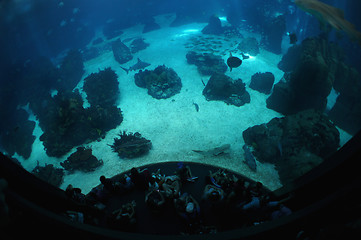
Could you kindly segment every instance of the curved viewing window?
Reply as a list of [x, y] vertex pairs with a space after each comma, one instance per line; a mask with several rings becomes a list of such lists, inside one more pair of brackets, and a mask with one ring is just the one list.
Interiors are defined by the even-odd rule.
[[[233, 188], [225, 189], [214, 174], [221, 169], [229, 170], [229, 177], [233, 179], [245, 178], [246, 185], [272, 192], [302, 176], [325, 161], [353, 137], [361, 127], [361, 64], [361, 26], [358, 1], [330, 1], [302, 0], [290, 1], [242, 0], [185, 0], [179, 1], [157, 0], [86, 0], [0, 1], [0, 112], [0, 151], [41, 179], [65, 191], [70, 184], [86, 194], [99, 185], [99, 176], [105, 176], [105, 183], [111, 178], [134, 168], [143, 169], [145, 165], [172, 162], [164, 165], [171, 168], [149, 171], [149, 177], [171, 175], [188, 165], [194, 175], [190, 182], [197, 181], [197, 171], [210, 178], [208, 183], [222, 189], [226, 199]], [[162, 184], [167, 179], [156, 180], [160, 191], [168, 192]], [[205, 174], [200, 169], [199, 164], [204, 164]], [[252, 201], [251, 196], [242, 206]]]

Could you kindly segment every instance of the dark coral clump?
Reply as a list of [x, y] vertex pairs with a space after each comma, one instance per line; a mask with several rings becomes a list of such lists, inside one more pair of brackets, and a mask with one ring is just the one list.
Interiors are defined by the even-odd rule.
[[123, 132], [119, 134], [119, 138], [115, 138], [114, 141], [113, 145], [111, 145], [112, 150], [117, 153], [120, 158], [134, 158], [139, 157], [148, 153], [152, 146], [151, 141], [141, 136], [141, 134], [137, 132], [133, 134], [134, 133], [129, 133], [127, 134], [124, 130]]
[[202, 53], [204, 54], [193, 52], [195, 51], [191, 51], [187, 53], [186, 57], [187, 59], [187, 63], [196, 65], [199, 73], [203, 75], [210, 75], [218, 73], [224, 73], [226, 72], [228, 67], [227, 66], [222, 58], [222, 57], [213, 54], [207, 53]]
[[61, 187], [60, 186], [63, 182], [64, 175], [64, 171], [63, 169], [54, 167], [52, 164], [45, 164], [45, 166], [39, 166], [39, 165], [34, 168], [32, 172], [33, 174], [44, 181], [49, 183], [57, 187]]
[[59, 157], [65, 154], [75, 146], [103, 137], [107, 131], [119, 125], [123, 121], [121, 110], [115, 106], [111, 105], [105, 107], [98, 105], [85, 109], [83, 107], [83, 101], [78, 91], [64, 93], [60, 92], [52, 98], [50, 95], [46, 101], [46, 108], [42, 108], [42, 110], [36, 114], [40, 121], [40, 126], [44, 132], [40, 138], [44, 145], [46, 152], [49, 156]]
[[92, 156], [92, 148], [78, 147], [76, 152], [75, 152], [68, 157], [64, 162], [60, 163], [62, 167], [66, 170], [70, 172], [73, 172], [77, 170], [85, 172], [89, 172], [93, 171], [100, 166], [104, 164], [102, 160], [98, 160], [93, 154]]
[[87, 95], [87, 99], [91, 106], [96, 106], [98, 105], [104, 107], [115, 105], [116, 101], [119, 96], [119, 89], [118, 87], [119, 83], [117, 79], [118, 77], [114, 71], [110, 68], [105, 68], [107, 69], [101, 70], [97, 73], [93, 73], [88, 76], [84, 79], [84, 86], [83, 88]]
[[203, 95], [205, 96], [208, 101], [213, 100], [220, 100], [225, 102], [225, 103], [237, 106], [241, 106], [247, 103], [250, 103], [250, 96], [246, 89], [244, 84], [241, 79], [234, 81], [229, 77], [223, 74], [213, 74], [209, 80], [203, 91]]
[[134, 76], [136, 85], [139, 87], [146, 88], [148, 89], [148, 94], [157, 99], [163, 99], [171, 97], [180, 92], [182, 85], [181, 80], [175, 71], [171, 68], [167, 67], [163, 65], [159, 66], [152, 71], [148, 70], [140, 71]]
[[280, 118], [275, 118], [266, 124], [256, 125], [247, 129], [243, 133], [243, 137], [246, 144], [253, 147], [255, 156], [259, 162], [269, 162], [275, 164], [280, 176], [281, 181], [284, 183], [289, 182], [311, 170], [314, 167], [323, 162], [323, 160], [336, 151], [339, 147], [340, 137], [338, 130], [326, 115], [314, 110], [307, 110], [295, 114]]

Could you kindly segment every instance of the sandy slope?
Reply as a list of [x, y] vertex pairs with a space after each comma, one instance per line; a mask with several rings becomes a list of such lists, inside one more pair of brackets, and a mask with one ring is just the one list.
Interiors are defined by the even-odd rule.
[[[234, 79], [241, 78], [247, 85], [247, 89], [251, 96], [251, 103], [238, 107], [215, 101], [208, 102], [202, 94], [203, 87], [201, 80], [208, 81], [209, 77], [201, 76], [194, 65], [187, 64], [185, 56], [189, 50], [183, 45], [196, 35], [201, 35], [200, 31], [206, 24], [194, 24], [173, 28], [167, 27], [167, 22], [171, 21], [170, 17], [156, 19], [161, 22], [162, 29], [141, 35], [142, 26], [137, 26], [125, 31], [121, 39], [132, 37], [142, 37], [150, 44], [148, 48], [137, 53], [132, 60], [122, 67], [128, 67], [136, 63], [137, 57], [146, 62], [151, 63], [148, 69], [152, 69], [163, 64], [174, 69], [182, 80], [183, 87], [180, 93], [168, 99], [158, 101], [147, 94], [147, 90], [139, 88], [134, 83], [134, 72], [126, 73], [115, 60], [111, 51], [105, 52], [100, 56], [85, 63], [85, 72], [83, 79], [89, 74], [110, 66], [118, 75], [120, 92], [119, 107], [123, 110], [124, 120], [118, 128], [108, 132], [104, 140], [91, 143], [84, 146], [91, 146], [96, 157], [104, 161], [104, 165], [94, 172], [90, 173], [77, 172], [66, 176], [62, 185], [63, 190], [70, 183], [86, 192], [99, 183], [99, 175], [109, 177], [131, 168], [151, 163], [167, 161], [185, 161], [206, 163], [234, 170], [251, 178], [260, 181], [271, 190], [281, 187], [277, 172], [272, 164], [262, 164], [258, 162], [258, 172], [252, 172], [243, 162], [243, 143], [242, 132], [249, 127], [258, 124], [265, 123], [275, 117], [281, 117], [281, 114], [266, 108], [265, 100], [268, 96], [248, 88], [253, 73], [270, 71], [274, 74], [277, 82], [282, 76], [283, 72], [276, 68], [281, 56], [262, 50], [256, 58], [245, 61], [240, 68], [235, 69], [227, 74]], [[143, 136], [152, 141], [153, 148], [148, 155], [135, 159], [120, 159], [107, 144], [112, 144], [115, 137], [122, 130], [133, 132], [139, 131]], [[41, 129], [37, 126], [34, 132], [37, 136], [30, 159], [22, 162], [26, 169], [31, 170], [36, 166], [38, 160], [42, 166], [46, 162], [59, 166], [60, 162], [66, 159], [73, 151], [60, 159], [51, 158], [47, 157], [38, 138], [41, 134]], [[205, 150], [219, 146], [223, 144], [231, 144], [230, 155], [206, 158], [192, 151], [196, 149]], [[193, 102], [199, 105], [200, 111], [196, 112]], [[77, 86], [81, 90], [83, 81]], [[225, 54], [224, 59], [229, 56]]]

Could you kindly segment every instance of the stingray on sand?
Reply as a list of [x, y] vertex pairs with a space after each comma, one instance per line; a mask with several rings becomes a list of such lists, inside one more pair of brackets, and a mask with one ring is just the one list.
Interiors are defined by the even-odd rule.
[[129, 71], [134, 71], [138, 70], [143, 69], [151, 65], [151, 64], [141, 61], [138, 57], [137, 61], [138, 62], [129, 68], [128, 69], [126, 68], [121, 67], [123, 70], [127, 72], [128, 75]]

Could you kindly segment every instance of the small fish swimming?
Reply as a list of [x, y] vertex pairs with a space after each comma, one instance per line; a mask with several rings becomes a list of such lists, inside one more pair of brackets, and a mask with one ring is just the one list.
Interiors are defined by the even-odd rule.
[[246, 144], [242, 147], [244, 151], [245, 160], [244, 162], [248, 165], [251, 170], [255, 172], [257, 171], [257, 167], [255, 159], [256, 159], [251, 151], [251, 149]]
[[123, 70], [127, 72], [128, 75], [129, 71], [134, 71], [138, 70], [143, 69], [151, 65], [151, 64], [141, 61], [138, 57], [137, 61], [138, 60], [136, 64], [135, 64], [129, 68], [128, 69], [126, 68], [121, 67]]
[[230, 56], [227, 60], [227, 64], [230, 69], [231, 72], [233, 68], [237, 68], [238, 67], [242, 64], [242, 60], [237, 57], [232, 56], [231, 52], [230, 55]]
[[197, 103], [193, 102], [193, 106], [194, 105], [197, 112], [199, 112], [199, 105]]

